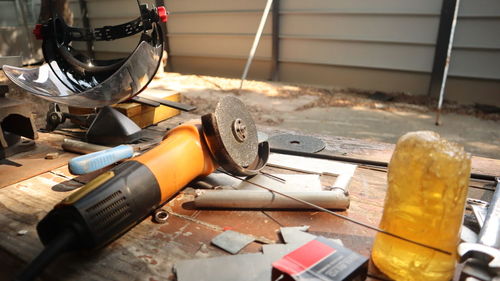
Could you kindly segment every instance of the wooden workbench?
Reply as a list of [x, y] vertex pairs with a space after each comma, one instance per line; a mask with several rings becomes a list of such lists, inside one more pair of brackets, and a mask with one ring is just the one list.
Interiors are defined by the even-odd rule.
[[[178, 260], [226, 255], [224, 251], [210, 245], [210, 240], [226, 227], [270, 241], [281, 243], [277, 230], [283, 226], [310, 225], [310, 233], [341, 239], [346, 246], [364, 255], [369, 256], [375, 232], [321, 212], [297, 211], [262, 211], [198, 210], [187, 208], [184, 203], [192, 200], [192, 193], [185, 191], [180, 193], [164, 207], [171, 213], [166, 224], [156, 224], [148, 219], [102, 250], [90, 253], [68, 254], [56, 261], [44, 271], [41, 280], [174, 280], [172, 267]], [[67, 159], [73, 156], [60, 150], [61, 136], [42, 134], [38, 146], [46, 146], [59, 151], [59, 163], [45, 164], [46, 169], [38, 174], [0, 189], [0, 280], [10, 280], [43, 249], [36, 233], [36, 224], [53, 206], [83, 184], [89, 181], [95, 174], [76, 178], [69, 173], [65, 165]], [[377, 227], [381, 217], [386, 187], [386, 170], [359, 166], [349, 188], [351, 203], [349, 210], [340, 213]], [[328, 136], [320, 136], [327, 142], [328, 153], [388, 162], [394, 145]], [[493, 174], [500, 172], [500, 160], [473, 158], [473, 171], [478, 173]], [[44, 156], [44, 152], [37, 155], [18, 155], [13, 161], [23, 162], [24, 166], [16, 169], [29, 169], [30, 161], [37, 161], [38, 169], [46, 163], [39, 158]], [[166, 128], [192, 116], [184, 114], [150, 129], [162, 135]], [[241, 253], [260, 252], [261, 244], [254, 242], [247, 246]], [[471, 196], [478, 198], [485, 195], [483, 190], [471, 188]], [[7, 168], [0, 164], [0, 177], [7, 177]], [[277, 128], [259, 128], [271, 134], [277, 132]], [[371, 265], [369, 270], [372, 275], [381, 276]], [[483, 186], [486, 182], [474, 181], [470, 185]], [[17, 170], [8, 166], [9, 176]]]

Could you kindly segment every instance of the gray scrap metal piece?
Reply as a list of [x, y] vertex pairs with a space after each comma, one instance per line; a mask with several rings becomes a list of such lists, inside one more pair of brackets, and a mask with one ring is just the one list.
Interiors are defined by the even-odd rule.
[[[297, 244], [300, 246], [308, 242], [317, 238], [317, 236], [312, 234], [308, 233], [309, 226], [300, 226], [296, 227], [282, 227], [280, 228], [280, 232], [284, 242], [287, 244]], [[338, 239], [330, 239], [330, 240], [343, 246], [342, 240]]]
[[280, 259], [284, 256], [305, 244], [303, 243], [293, 243], [291, 244], [273, 244], [263, 245], [262, 247], [262, 251], [264, 255], [268, 257], [272, 261], [276, 261]]
[[264, 255], [260, 253], [254, 253], [250, 254], [244, 254], [232, 256], [224, 256], [211, 258], [201, 259], [185, 260], [178, 262], [174, 265], [174, 271], [177, 277], [177, 281], [210, 281], [214, 280], [221, 281], [260, 281], [271, 280], [272, 261]]
[[309, 228], [309, 226], [300, 226], [296, 227], [282, 227], [280, 228], [280, 232], [284, 242], [287, 244], [298, 244], [302, 245], [316, 238], [316, 236], [308, 233], [306, 232]]
[[251, 236], [247, 235], [231, 230], [227, 230], [213, 238], [211, 242], [214, 245], [232, 254], [236, 254], [242, 249], [249, 244], [256, 240]]
[[[174, 271], [178, 281], [210, 281], [214, 280], [221, 281], [270, 281], [271, 277], [272, 263], [280, 259], [285, 255], [289, 253], [308, 242], [311, 237], [315, 240], [316, 236], [303, 232], [308, 230], [309, 226], [302, 226], [300, 227], [285, 227], [281, 229], [285, 234], [290, 244], [275, 244], [263, 245], [263, 253], [244, 254], [200, 259], [185, 260], [177, 262], [174, 266]], [[341, 245], [341, 241], [337, 239], [330, 239]]]
[[[283, 239], [286, 244], [270, 244], [262, 246], [262, 250], [263, 254], [269, 258], [273, 262], [278, 260], [307, 243], [317, 238], [317, 236], [306, 232], [310, 226], [300, 226], [298, 227], [285, 227], [279, 228]], [[340, 239], [328, 239], [342, 246], [344, 245]]]

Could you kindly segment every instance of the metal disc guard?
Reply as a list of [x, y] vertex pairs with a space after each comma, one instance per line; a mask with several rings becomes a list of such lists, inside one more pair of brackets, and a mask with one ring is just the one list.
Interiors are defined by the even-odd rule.
[[233, 175], [244, 176], [256, 175], [266, 164], [270, 153], [268, 141], [258, 143], [257, 136], [257, 129], [251, 116], [242, 102], [238, 99], [232, 96], [228, 96], [221, 99], [216, 108], [215, 113], [206, 114], [201, 118], [205, 138], [211, 153], [219, 165], [225, 170]]

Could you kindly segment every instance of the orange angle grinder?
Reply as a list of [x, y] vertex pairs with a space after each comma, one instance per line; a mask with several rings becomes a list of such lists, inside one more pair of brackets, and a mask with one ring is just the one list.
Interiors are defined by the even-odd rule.
[[170, 131], [158, 146], [137, 157], [131, 159], [100, 175], [56, 205], [37, 225], [37, 232], [45, 248], [16, 280], [32, 280], [55, 258], [61, 253], [69, 251], [99, 248], [104, 246], [125, 233], [150, 215], [192, 180], [209, 174], [219, 167], [237, 176], [255, 175], [266, 163], [270, 152], [267, 142], [258, 143], [256, 127], [251, 116], [239, 99], [232, 97], [224, 97], [218, 104], [214, 113], [202, 116], [201, 121], [190, 122], [179, 126]]

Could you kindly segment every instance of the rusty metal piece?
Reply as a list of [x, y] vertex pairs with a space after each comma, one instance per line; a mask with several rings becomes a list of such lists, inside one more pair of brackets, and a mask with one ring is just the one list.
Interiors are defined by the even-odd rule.
[[8, 92], [8, 88], [6, 85], [2, 85], [0, 89], [0, 158], [4, 158], [20, 152], [29, 150], [33, 147], [34, 142], [27, 140], [21, 141], [21, 136], [34, 140], [38, 137], [34, 121], [28, 104], [23, 102], [7, 98], [4, 95]]
[[81, 141], [70, 139], [64, 139], [62, 144], [61, 147], [66, 151], [82, 154], [86, 154], [104, 150], [108, 149], [111, 147], [93, 144]]
[[155, 210], [154, 214], [153, 215], [153, 220], [155, 223], [162, 224], [166, 223], [169, 217], [169, 213], [163, 209], [160, 208], [160, 209]]
[[51, 160], [55, 159], [59, 157], [59, 153], [57, 152], [54, 152], [46, 154], [45, 159], [50, 160]]
[[225, 170], [235, 175], [243, 176], [248, 175], [255, 175], [266, 163], [269, 156], [269, 146], [267, 142], [258, 143], [257, 130], [253, 120], [250, 114], [242, 102], [237, 98], [230, 96], [226, 96], [220, 100], [216, 108], [215, 113], [207, 114], [202, 117], [202, 124], [205, 138], [209, 147], [209, 149], [219, 165]]

